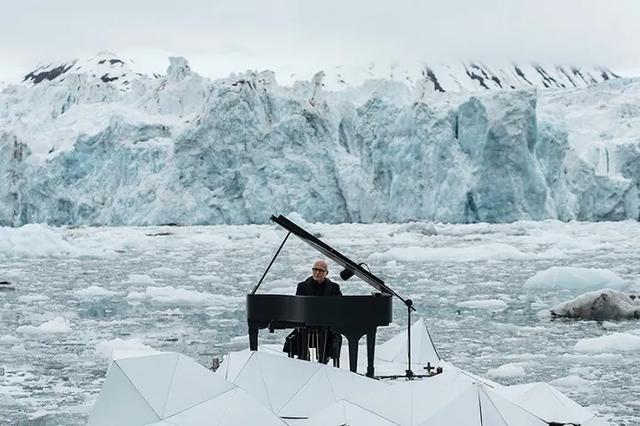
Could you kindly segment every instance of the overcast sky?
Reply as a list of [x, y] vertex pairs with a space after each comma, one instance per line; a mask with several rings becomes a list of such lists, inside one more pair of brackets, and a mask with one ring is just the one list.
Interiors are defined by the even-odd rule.
[[24, 0], [7, 2], [2, 5], [0, 19], [0, 81], [15, 82], [40, 63], [87, 57], [104, 50], [135, 61], [142, 71], [153, 70], [163, 72], [168, 64], [167, 56], [185, 56], [197, 73], [212, 77], [223, 77], [231, 72], [252, 69], [294, 70], [301, 75], [337, 65], [346, 67], [365, 66], [370, 63], [391, 64], [437, 63], [464, 60], [479, 60], [489, 63], [513, 61], [606, 66], [624, 75], [640, 75], [640, 0], [452, 0], [426, 1], [326, 0], [313, 2], [301, 0], [173, 0], [106, 0]]

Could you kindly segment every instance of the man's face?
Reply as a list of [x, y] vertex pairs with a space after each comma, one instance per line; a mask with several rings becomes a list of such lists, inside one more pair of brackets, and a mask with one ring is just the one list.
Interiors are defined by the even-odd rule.
[[315, 281], [319, 283], [322, 283], [325, 279], [328, 272], [327, 264], [326, 263], [321, 261], [318, 261], [313, 264], [312, 271], [312, 276]]

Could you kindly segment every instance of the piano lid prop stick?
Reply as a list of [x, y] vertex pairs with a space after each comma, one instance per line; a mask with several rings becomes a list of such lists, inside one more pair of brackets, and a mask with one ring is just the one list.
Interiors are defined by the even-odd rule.
[[270, 263], [264, 272], [261, 278], [250, 294], [255, 294], [255, 293], [263, 281], [266, 276], [266, 275], [276, 259], [287, 240], [291, 232], [288, 232]]

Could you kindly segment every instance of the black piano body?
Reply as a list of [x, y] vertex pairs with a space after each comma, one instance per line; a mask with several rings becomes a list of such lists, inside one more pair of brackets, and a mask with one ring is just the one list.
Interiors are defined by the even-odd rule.
[[348, 341], [350, 370], [357, 373], [358, 342], [363, 335], [367, 335], [367, 375], [373, 378], [374, 370], [374, 352], [377, 327], [388, 325], [392, 319], [392, 297], [388, 294], [377, 293], [370, 296], [351, 295], [341, 296], [301, 296], [266, 294], [247, 294], [247, 317], [249, 332], [250, 350], [257, 350], [259, 329], [267, 328], [271, 330], [301, 327], [326, 327], [345, 336]]
[[[411, 309], [410, 300], [405, 300], [361, 263], [355, 262], [288, 219], [282, 215], [270, 217], [272, 221], [286, 229], [288, 233], [259, 281], [247, 298], [247, 318], [249, 329], [250, 350], [257, 350], [258, 330], [264, 328], [277, 329], [303, 327], [327, 327], [345, 336], [349, 345], [349, 361], [351, 371], [356, 372], [357, 368], [358, 342], [363, 335], [367, 335], [367, 354], [368, 358], [367, 375], [373, 378], [374, 370], [373, 366], [376, 330], [378, 326], [388, 325], [392, 319], [392, 296], [398, 298]], [[344, 268], [340, 275], [343, 281], [354, 275], [380, 292], [370, 296], [302, 296], [263, 294], [255, 294], [290, 234], [294, 234], [304, 242]]]

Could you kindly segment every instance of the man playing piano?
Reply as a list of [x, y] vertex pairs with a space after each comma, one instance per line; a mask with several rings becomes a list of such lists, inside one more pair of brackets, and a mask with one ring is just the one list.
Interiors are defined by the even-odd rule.
[[[340, 350], [342, 342], [342, 336], [326, 328], [314, 328], [310, 329], [301, 327], [293, 331], [286, 339], [283, 351], [288, 352], [290, 356], [296, 355], [300, 358], [309, 360], [310, 356], [309, 348], [316, 348], [317, 357], [319, 362], [326, 363], [330, 357], [334, 359], [334, 365], [338, 367], [339, 363]], [[298, 283], [296, 291], [296, 296], [340, 296], [342, 295], [339, 285], [327, 278], [328, 272], [328, 266], [326, 262], [322, 260], [317, 260], [312, 267], [312, 275], [308, 277], [305, 281]]]
[[308, 277], [305, 281], [298, 283], [296, 293], [296, 295], [321, 296], [335, 296], [342, 295], [339, 285], [327, 278], [328, 272], [328, 266], [326, 262], [322, 260], [317, 260], [312, 267], [312, 275]]

